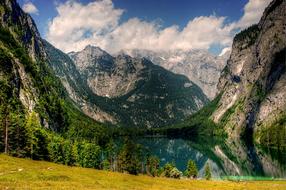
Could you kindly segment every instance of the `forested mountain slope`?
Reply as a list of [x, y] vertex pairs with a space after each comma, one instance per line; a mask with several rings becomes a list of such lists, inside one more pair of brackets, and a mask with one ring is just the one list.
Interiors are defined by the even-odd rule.
[[207, 103], [208, 99], [199, 87], [190, 81], [184, 76], [175, 74], [162, 68], [143, 58], [133, 58], [125, 54], [121, 54], [114, 57], [97, 47], [92, 46], [88, 46], [83, 50], [79, 52], [73, 52], [69, 54], [72, 59], [62, 52], [56, 49], [47, 42], [44, 42], [49, 59], [52, 60], [52, 67], [56, 74], [61, 80], [69, 95], [77, 104], [83, 112], [98, 121], [110, 123], [114, 125], [126, 126], [130, 127], [134, 126], [145, 127], [160, 127], [172, 124], [182, 120], [187, 116], [195, 112]]
[[47, 149], [48, 143], [52, 138], [57, 136], [56, 133], [75, 139], [84, 137], [97, 143], [105, 136], [103, 132], [105, 128], [93, 120], [86, 116], [79, 110], [68, 96], [66, 91], [61, 82], [56, 76], [50, 66], [52, 64], [48, 58], [42, 40], [32, 19], [28, 14], [24, 13], [15, 0], [8, 0], [4, 1], [0, 1], [0, 127], [1, 135], [0, 150], [18, 156], [28, 156], [36, 158], [47, 159], [48, 155]]

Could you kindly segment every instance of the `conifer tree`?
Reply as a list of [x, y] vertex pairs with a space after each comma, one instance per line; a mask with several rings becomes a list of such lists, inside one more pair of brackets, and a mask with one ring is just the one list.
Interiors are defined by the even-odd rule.
[[188, 163], [186, 173], [187, 177], [194, 178], [196, 178], [198, 174], [198, 170], [196, 165], [194, 161], [193, 160], [189, 160]]
[[154, 156], [149, 156], [147, 159], [146, 166], [147, 174], [148, 174], [154, 177], [159, 175], [158, 174], [158, 173], [160, 161], [158, 157]]
[[122, 149], [118, 157], [118, 163], [119, 171], [122, 172], [127, 172], [131, 174], [137, 175], [139, 172], [141, 168], [141, 166], [139, 158], [140, 156], [138, 152], [138, 148], [136, 144], [129, 139], [126, 139]]
[[211, 171], [209, 163], [208, 162], [205, 168], [205, 178], [206, 180], [210, 180], [211, 178]]

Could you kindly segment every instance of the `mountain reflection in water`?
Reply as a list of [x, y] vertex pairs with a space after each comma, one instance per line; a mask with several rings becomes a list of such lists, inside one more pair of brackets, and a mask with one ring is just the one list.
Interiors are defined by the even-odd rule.
[[192, 141], [180, 139], [173, 139], [153, 137], [145, 137], [137, 140], [137, 143], [144, 145], [146, 147], [150, 154], [155, 155], [160, 158], [161, 166], [168, 162], [173, 162], [180, 171], [185, 171], [188, 160], [191, 159], [195, 161], [199, 170], [199, 176], [202, 177], [204, 172], [204, 167], [208, 162], [211, 167], [213, 177], [230, 176], [262, 176], [280, 178], [286, 178], [286, 151], [267, 148], [268, 147], [247, 146], [239, 140], [235, 140], [223, 142], [218, 140], [201, 139]]

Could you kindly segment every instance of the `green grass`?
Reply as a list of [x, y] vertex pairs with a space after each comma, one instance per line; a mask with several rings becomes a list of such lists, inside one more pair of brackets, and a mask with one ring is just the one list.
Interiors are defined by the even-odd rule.
[[286, 181], [242, 181], [238, 182], [222, 180], [215, 181], [178, 179], [156, 178], [145, 176], [135, 176], [126, 174], [75, 167], [70, 167], [42, 161], [34, 161], [26, 159], [22, 159], [11, 157], [4, 155], [0, 155], [0, 189], [70, 189], [85, 190], [94, 189], [99, 190], [103, 189], [114, 190], [112, 189], [121, 190], [160, 190], [158, 189], [167, 190], [201, 190], [238, 190], [242, 189], [253, 190], [273, 190], [271, 189], [279, 190], [286, 189]]

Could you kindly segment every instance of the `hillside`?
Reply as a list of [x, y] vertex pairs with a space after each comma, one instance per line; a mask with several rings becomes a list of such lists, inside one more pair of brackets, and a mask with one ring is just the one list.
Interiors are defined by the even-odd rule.
[[96, 189], [123, 190], [127, 189], [134, 190], [132, 189], [141, 190], [157, 190], [161, 189], [168, 190], [196, 190], [200, 189], [209, 190], [227, 190], [231, 189], [236, 190], [242, 189], [255, 190], [257, 189], [262, 190], [269, 190], [275, 188], [277, 190], [282, 190], [286, 188], [286, 181], [246, 181], [242, 182], [220, 181], [190, 180], [180, 179], [154, 178], [146, 176], [136, 176], [105, 171], [101, 171], [92, 169], [87, 169], [75, 167], [71, 167], [40, 161], [33, 161], [26, 159], [15, 158], [4, 155], [0, 155], [0, 189], [74, 189], [81, 190]]
[[56, 49], [46, 41], [44, 43], [49, 59], [53, 60], [51, 65], [55, 73], [61, 80], [69, 95], [77, 104], [82, 110], [87, 115], [98, 121], [109, 123], [122, 126], [159, 127], [169, 125], [182, 120], [187, 116], [194, 113], [207, 103], [208, 99], [199, 87], [186, 77], [182, 75], [175, 74], [159, 66], [155, 65], [149, 60], [141, 58], [133, 58], [125, 54], [121, 54], [114, 57], [98, 47], [88, 46], [80, 52], [73, 52], [69, 54], [72, 59], [62, 52]]
[[105, 127], [82, 113], [80, 110], [69, 97], [64, 87], [51, 68], [52, 60], [48, 59], [46, 51], [43, 45], [43, 41], [40, 36], [36, 26], [34, 22], [30, 16], [22, 11], [16, 1], [12, 0], [10, 1], [1, 1], [0, 4], [0, 122], [0, 139], [0, 151], [8, 153], [15, 156], [23, 157], [27, 156], [37, 159], [48, 159], [47, 147], [51, 140], [59, 135], [74, 139], [85, 138], [96, 143], [106, 140], [107, 131]]

